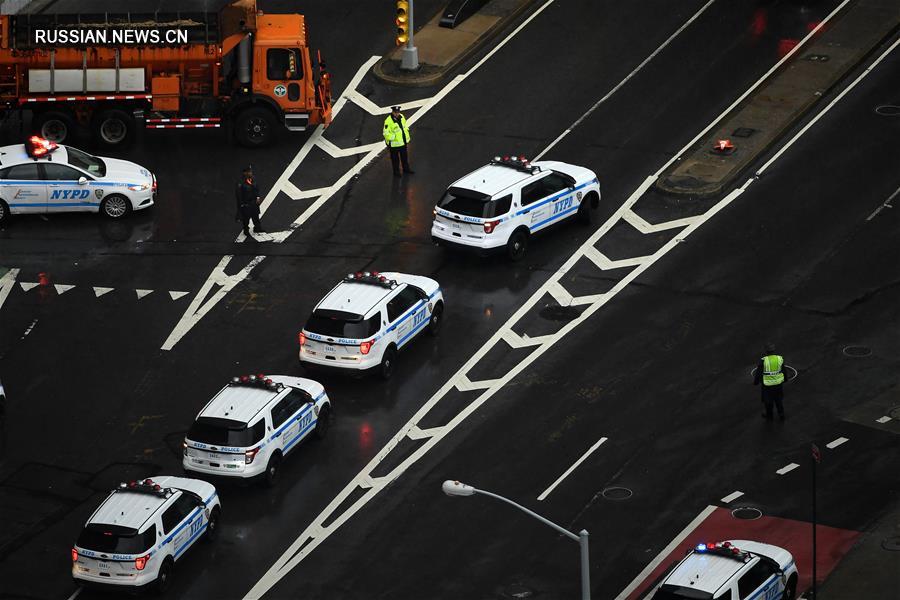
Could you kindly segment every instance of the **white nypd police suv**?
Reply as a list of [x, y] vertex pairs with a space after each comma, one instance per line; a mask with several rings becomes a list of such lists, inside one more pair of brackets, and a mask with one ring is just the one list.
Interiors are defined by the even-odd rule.
[[348, 275], [317, 304], [299, 335], [300, 348], [299, 359], [304, 366], [333, 368], [359, 372], [373, 370], [386, 380], [393, 374], [398, 351], [410, 342], [415, 336], [424, 331], [435, 337], [443, 320], [444, 301], [441, 289], [437, 282], [426, 277], [393, 272], [356, 272]]
[[70, 212], [74, 211], [99, 212], [110, 218], [118, 219], [136, 210], [146, 209], [153, 205], [157, 189], [156, 178], [150, 171], [132, 162], [111, 158], [93, 156], [70, 146], [59, 145], [33, 135], [25, 144], [0, 147], [0, 224], [12, 214]]
[[435, 207], [431, 236], [435, 244], [487, 253], [494, 250], [505, 250], [510, 259], [517, 260], [523, 258], [531, 235], [555, 224], [577, 215], [582, 222], [591, 223], [600, 201], [600, 191], [597, 175], [586, 168], [555, 161], [542, 161], [530, 162], [523, 157], [494, 157], [490, 163], [452, 183]]
[[747, 540], [731, 540], [699, 544], [693, 549], [668, 573], [648, 598], [655, 600], [795, 600], [797, 591], [798, 570], [790, 552], [777, 546]]
[[274, 485], [279, 477], [281, 461], [310, 433], [321, 439], [325, 437], [331, 419], [331, 403], [321, 384], [312, 380], [298, 377], [259, 374], [236, 377], [213, 397], [202, 409], [185, 437], [183, 466], [186, 471], [245, 480], [259, 476], [268, 485]]
[[200, 480], [169, 476], [159, 476], [154, 478], [119, 484], [89, 518], [72, 549], [72, 575], [76, 584], [136, 588], [153, 585], [161, 592], [169, 587], [175, 564], [200, 537], [210, 541], [216, 538], [221, 510], [221, 503], [214, 486]]

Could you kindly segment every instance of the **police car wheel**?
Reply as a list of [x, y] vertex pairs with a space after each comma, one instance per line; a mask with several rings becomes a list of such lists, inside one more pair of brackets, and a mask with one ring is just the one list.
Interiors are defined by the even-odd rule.
[[218, 538], [219, 522], [219, 518], [220, 512], [217, 506], [210, 514], [205, 535], [204, 536], [204, 541], [209, 542], [213, 542]]
[[8, 205], [2, 200], [0, 200], [0, 224], [5, 223], [8, 219], [10, 214]]
[[125, 197], [117, 194], [113, 194], [104, 198], [100, 206], [100, 211], [107, 217], [114, 219], [118, 219], [126, 216], [131, 210], [131, 202]]
[[264, 481], [267, 486], [271, 487], [276, 486], [280, 473], [281, 454], [275, 454], [269, 459], [264, 476]]
[[796, 591], [797, 581], [796, 577], [792, 575], [789, 580], [783, 594], [783, 600], [795, 600], [796, 596]]
[[442, 316], [443, 306], [441, 302], [438, 302], [433, 309], [427, 328], [428, 333], [432, 336], [437, 336], [439, 332], [443, 320]]
[[155, 582], [155, 591], [159, 594], [165, 593], [169, 588], [171, 584], [171, 580], [174, 570], [172, 558], [167, 557], [161, 566]]
[[397, 353], [396, 349], [391, 345], [385, 352], [382, 358], [379, 371], [380, 378], [387, 381], [394, 373]]
[[599, 200], [594, 192], [590, 192], [582, 200], [577, 213], [579, 222], [585, 225], [592, 225], [596, 211], [599, 206]]
[[522, 229], [512, 234], [507, 243], [507, 256], [513, 261], [521, 260], [525, 256], [528, 240], [528, 235]]
[[325, 439], [330, 424], [331, 412], [328, 407], [324, 407], [319, 414], [314, 432], [317, 439]]

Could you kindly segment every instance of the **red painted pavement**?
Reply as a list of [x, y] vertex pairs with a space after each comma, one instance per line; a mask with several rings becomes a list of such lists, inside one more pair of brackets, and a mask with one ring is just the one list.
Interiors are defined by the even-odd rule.
[[[809, 522], [765, 516], [755, 520], [743, 520], [732, 517], [729, 509], [718, 508], [685, 538], [684, 542], [668, 555], [628, 599], [633, 600], [640, 598], [648, 592], [647, 587], [654, 582], [675, 562], [683, 558], [686, 549], [694, 546], [698, 543], [731, 539], [745, 539], [771, 544], [785, 548], [794, 556], [799, 573], [798, 595], [810, 587], [812, 576], [812, 528]], [[817, 579], [821, 583], [829, 574], [853, 545], [859, 535], [858, 531], [847, 530], [819, 525], [817, 529]]]

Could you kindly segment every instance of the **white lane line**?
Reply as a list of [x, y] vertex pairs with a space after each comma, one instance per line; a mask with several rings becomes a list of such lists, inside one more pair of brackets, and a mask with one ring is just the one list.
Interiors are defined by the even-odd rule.
[[849, 441], [849, 439], [845, 437], [840, 437], [825, 445], [826, 448], [833, 449]]
[[[17, 268], [12, 268], [3, 275], [0, 279], [0, 307], [1, 309], [10, 293], [15, 286], [17, 274], [21, 271]], [[27, 291], [22, 283], [20, 283], [25, 291]]]
[[876, 422], [883, 424], [893, 419], [889, 416], [883, 416], [878, 419], [876, 419]]
[[151, 289], [136, 289], [135, 291], [138, 299], [141, 299], [153, 292], [153, 290]]
[[646, 578], [661, 564], [663, 560], [677, 548], [704, 521], [715, 511], [717, 507], [710, 505], [704, 509], [661, 551], [632, 581], [625, 589], [616, 596], [615, 600], [624, 600], [641, 585], [645, 582]]
[[678, 29], [673, 33], [622, 80], [601, 98], [584, 113], [568, 128], [554, 140], [540, 153], [532, 160], [538, 160], [542, 157], [572, 131], [577, 127], [597, 109], [646, 66], [650, 61], [666, 47], [710, 6], [714, 3], [715, 0], [710, 0], [703, 6]]
[[100, 297], [114, 290], [114, 288], [108, 287], [93, 286], [92, 288], [95, 294], [95, 297]]
[[775, 472], [780, 475], [784, 475], [799, 467], [798, 463], [790, 463]]
[[543, 492], [538, 496], [537, 500], [542, 501], [573, 471], [594, 451], [608, 439], [607, 437], [602, 437], [594, 444], [572, 465], [555, 481]]
[[69, 597], [67, 600], [73, 600], [78, 597], [78, 596], [84, 588], [78, 587]]
[[61, 284], [53, 284], [58, 294], [61, 295], [75, 287], [75, 285]]
[[740, 491], [736, 491], [720, 499], [720, 501], [725, 504], [728, 504], [740, 497], [744, 495], [744, 492]]
[[900, 187], [898, 187], [882, 205], [877, 208], [868, 216], [866, 220], [870, 221], [885, 208], [893, 208], [891, 203], [894, 198], [900, 193]]
[[20, 285], [23, 290], [27, 292], [37, 286], [38, 286], [38, 282], [19, 282]]

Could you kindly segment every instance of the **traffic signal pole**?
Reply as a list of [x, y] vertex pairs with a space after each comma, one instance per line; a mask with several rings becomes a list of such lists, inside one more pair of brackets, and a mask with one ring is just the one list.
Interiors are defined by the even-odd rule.
[[398, 32], [397, 45], [405, 44], [401, 54], [401, 63], [400, 67], [402, 70], [413, 71], [419, 69], [418, 52], [414, 44], [414, 0], [397, 0], [397, 20]]

